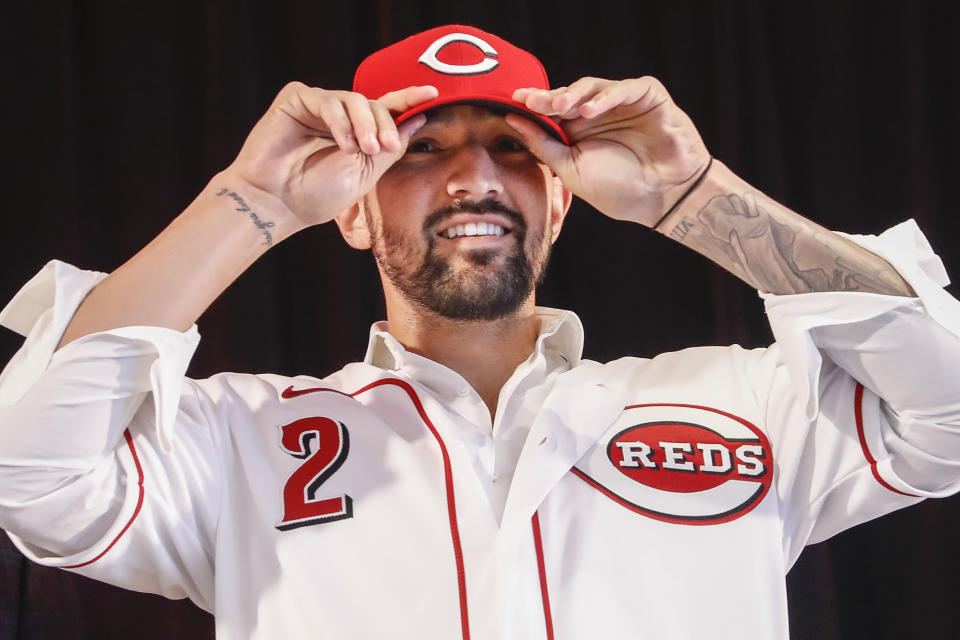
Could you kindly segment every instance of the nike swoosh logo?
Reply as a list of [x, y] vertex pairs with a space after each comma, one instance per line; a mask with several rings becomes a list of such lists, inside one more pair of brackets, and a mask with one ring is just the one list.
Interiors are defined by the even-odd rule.
[[281, 392], [281, 398], [288, 399], [307, 394], [317, 392], [332, 392], [351, 397], [350, 395], [338, 390], [330, 388], [322, 388], [318, 387], [301, 389], [294, 389], [292, 385]]

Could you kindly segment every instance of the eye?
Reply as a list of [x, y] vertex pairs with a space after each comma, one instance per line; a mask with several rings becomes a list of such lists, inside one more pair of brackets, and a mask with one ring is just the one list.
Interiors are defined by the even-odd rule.
[[517, 152], [526, 152], [527, 148], [520, 139], [510, 136], [505, 136], [497, 139], [495, 143], [495, 148], [497, 151], [510, 153]]
[[426, 138], [411, 141], [408, 146], [406, 152], [407, 154], [414, 153], [428, 153], [436, 150], [436, 145], [434, 141]]

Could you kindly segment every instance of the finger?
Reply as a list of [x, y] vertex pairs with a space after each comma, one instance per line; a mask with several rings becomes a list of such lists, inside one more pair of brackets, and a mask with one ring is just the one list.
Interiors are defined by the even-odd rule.
[[358, 93], [344, 92], [341, 99], [345, 107], [361, 151], [368, 155], [374, 155], [380, 151], [380, 146], [377, 136], [377, 125], [368, 98]]
[[553, 107], [559, 116], [570, 118], [579, 117], [579, 106], [590, 99], [611, 83], [611, 81], [597, 78], [586, 77], [578, 80], [572, 84], [564, 91], [553, 98]]
[[528, 108], [544, 115], [556, 115], [556, 111], [553, 106], [553, 101], [555, 97], [566, 91], [567, 87], [560, 87], [555, 89], [550, 90], [531, 88], [524, 88], [516, 90], [513, 95], [513, 99], [523, 104]]
[[571, 151], [569, 147], [554, 138], [539, 126], [526, 117], [511, 113], [506, 115], [506, 123], [519, 133], [530, 152], [564, 180], [564, 176], [568, 175], [572, 160]]
[[354, 134], [351, 122], [341, 101], [328, 94], [316, 103], [316, 108], [324, 125], [330, 132], [334, 140], [342, 151], [349, 154], [357, 153], [360, 149]]
[[387, 107], [378, 101], [370, 100], [369, 105], [375, 120], [378, 132], [378, 139], [383, 150], [390, 152], [397, 152], [401, 149], [400, 141], [394, 121]]
[[529, 96], [533, 96], [542, 95], [553, 96], [566, 89], [566, 87], [557, 87], [551, 90], [549, 89], [542, 89], [530, 87], [516, 89], [512, 97], [517, 102], [525, 103]]
[[320, 138], [331, 136], [340, 149], [348, 153], [356, 153], [359, 148], [353, 136], [352, 127], [345, 111], [339, 101], [331, 92], [316, 88], [312, 88], [300, 82], [290, 82], [282, 89], [272, 107]]
[[520, 88], [515, 90], [512, 96], [513, 100], [521, 103], [525, 103], [526, 96], [534, 89], [528, 88]]
[[597, 78], [587, 77], [579, 80], [567, 87], [561, 87], [551, 90], [546, 90], [527, 88], [517, 90], [514, 94], [514, 99], [525, 104], [530, 109], [544, 115], [572, 118], [578, 116], [576, 110], [582, 102], [586, 101], [611, 81]]
[[398, 136], [398, 149], [394, 151], [384, 148], [382, 153], [372, 156], [375, 176], [379, 177], [403, 156], [410, 141], [413, 135], [426, 123], [427, 119], [424, 114], [418, 114], [405, 121], [396, 128]]
[[438, 94], [437, 88], [426, 84], [425, 86], [413, 86], [403, 89], [387, 93], [380, 97], [378, 101], [385, 105], [391, 113], [397, 114], [405, 112], [411, 108], [429, 100], [436, 98]]
[[[641, 78], [631, 80], [616, 82], [606, 86], [588, 100], [582, 103], [579, 110], [581, 116], [587, 118], [594, 118], [618, 106], [636, 103], [648, 97], [654, 97], [657, 92], [659, 83], [652, 78]], [[663, 98], [667, 97], [664, 90]]]
[[425, 114], [420, 113], [407, 120], [397, 127], [397, 129], [403, 151], [405, 150], [410, 140], [415, 133], [426, 124], [427, 119]]

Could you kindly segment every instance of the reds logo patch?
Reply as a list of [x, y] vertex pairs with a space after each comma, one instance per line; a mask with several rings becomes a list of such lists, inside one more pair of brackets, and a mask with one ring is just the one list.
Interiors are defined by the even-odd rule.
[[665, 405], [637, 405], [628, 407], [592, 450], [571, 469], [574, 473], [622, 506], [654, 519], [678, 524], [705, 525], [731, 521], [749, 512], [764, 498], [772, 481], [772, 457], [769, 443], [764, 433], [742, 418], [709, 407]]
[[[500, 64], [497, 58], [498, 54], [495, 48], [483, 39], [469, 34], [461, 33], [450, 33], [434, 41], [424, 52], [417, 61], [439, 73], [450, 75], [477, 75], [490, 72]], [[471, 64], [455, 64], [441, 61], [438, 56], [441, 50], [454, 43], [460, 43], [471, 46], [481, 58], [478, 62]]]

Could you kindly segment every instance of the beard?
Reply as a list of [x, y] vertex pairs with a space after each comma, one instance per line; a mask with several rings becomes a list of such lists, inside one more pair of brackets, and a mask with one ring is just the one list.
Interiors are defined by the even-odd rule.
[[[417, 243], [400, 230], [376, 228], [370, 215], [366, 214], [375, 259], [386, 277], [409, 302], [440, 317], [462, 321], [489, 321], [507, 317], [517, 311], [542, 279], [549, 258], [550, 244], [539, 238], [533, 257], [528, 257], [524, 249], [528, 229], [522, 214], [493, 199], [485, 199], [478, 202], [461, 201], [433, 212], [424, 221], [422, 233], [427, 249], [421, 256]], [[502, 250], [474, 249], [461, 254], [468, 265], [456, 269], [437, 250], [437, 226], [455, 213], [475, 213], [498, 213], [508, 218], [513, 227], [509, 235], [511, 244], [500, 265], [495, 264]]]

